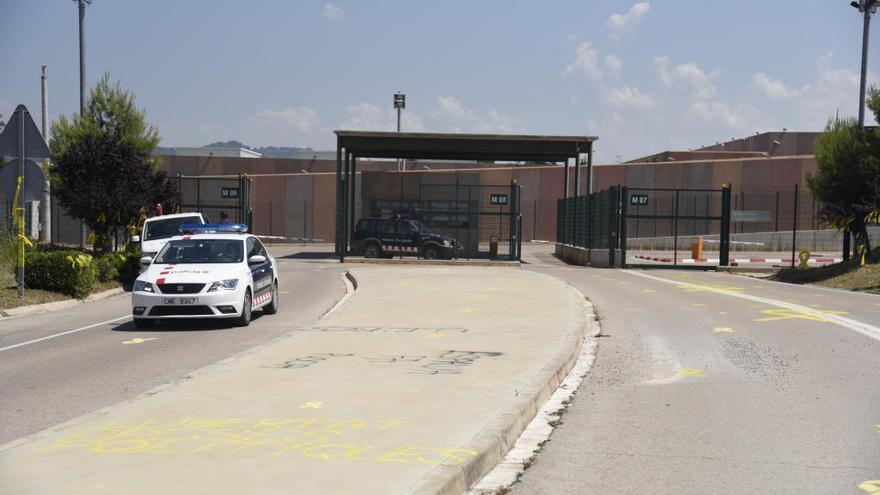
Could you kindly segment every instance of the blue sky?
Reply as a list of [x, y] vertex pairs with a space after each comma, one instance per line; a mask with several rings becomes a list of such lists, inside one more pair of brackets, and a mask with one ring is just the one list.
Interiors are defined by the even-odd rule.
[[[238, 139], [253, 146], [293, 146], [334, 149], [333, 128], [393, 130], [392, 94], [399, 89], [407, 94], [404, 131], [501, 132], [598, 136], [597, 161], [607, 163], [669, 149], [687, 149], [767, 130], [820, 130], [830, 115], [856, 116], [862, 22], [860, 14], [844, 0], [741, 0], [715, 3], [703, 0], [593, 1], [386, 0], [382, 1], [94, 0], [86, 16], [87, 80], [91, 85], [106, 71], [133, 93], [167, 146], [200, 146], [216, 140]], [[21, 102], [39, 116], [41, 63], [48, 65], [51, 119], [78, 110], [77, 4], [69, 0], [0, 0], [0, 112], [6, 116]], [[880, 81], [880, 50], [876, 20], [869, 60], [870, 81]]]

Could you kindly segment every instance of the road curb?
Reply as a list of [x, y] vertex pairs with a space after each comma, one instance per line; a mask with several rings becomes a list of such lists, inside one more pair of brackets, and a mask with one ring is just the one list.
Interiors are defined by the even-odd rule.
[[354, 295], [357, 289], [358, 285], [357, 279], [354, 276], [350, 271], [346, 270], [341, 276], [346, 288], [346, 293], [329, 309], [318, 319], [325, 319], [332, 315], [336, 311], [347, 303], [350, 298]]
[[0, 310], [0, 319], [9, 318], [68, 309], [79, 305], [104, 299], [123, 293], [124, 291], [121, 287], [93, 294], [83, 300], [75, 299], [69, 299], [60, 301], [16, 307], [5, 310]]
[[568, 288], [577, 308], [576, 320], [565, 337], [565, 342], [561, 349], [522, 390], [518, 390], [518, 398], [514, 400], [463, 448], [472, 449], [480, 453], [468, 463], [455, 467], [458, 471], [450, 477], [448, 471], [449, 467], [436, 469], [429, 473], [412, 493], [419, 495], [461, 495], [499, 464], [526, 428], [574, 367], [580, 356], [583, 343], [587, 336], [587, 330], [590, 326], [587, 314], [592, 312], [581, 292], [558, 278], [550, 277]]
[[436, 260], [414, 259], [392, 259], [370, 258], [345, 258], [344, 263], [372, 265], [409, 265], [450, 266], [478, 266], [501, 267], [520, 267], [522, 262], [516, 261], [501, 261], [479, 260]]

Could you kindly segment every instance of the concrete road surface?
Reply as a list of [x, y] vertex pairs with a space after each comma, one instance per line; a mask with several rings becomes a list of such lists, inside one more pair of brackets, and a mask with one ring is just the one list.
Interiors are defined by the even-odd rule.
[[279, 258], [281, 307], [277, 315], [257, 318], [248, 328], [238, 328], [212, 322], [162, 323], [149, 330], [138, 330], [132, 322], [129, 293], [59, 311], [28, 316], [0, 319], [0, 444], [134, 396], [187, 374], [192, 371], [287, 333], [291, 327], [311, 321], [319, 317], [345, 294], [345, 286], [340, 276], [344, 269], [338, 262], [283, 257], [296, 252], [291, 248], [280, 248], [272, 252]]
[[591, 299], [601, 317], [602, 335], [595, 363], [551, 440], [512, 490], [516, 494], [699, 494], [716, 493], [819, 494], [866, 494], [880, 490], [880, 445], [880, 297], [812, 287], [794, 286], [719, 273], [660, 270], [610, 270], [570, 267], [554, 259], [549, 247], [529, 246], [525, 253], [531, 269], [564, 278]]

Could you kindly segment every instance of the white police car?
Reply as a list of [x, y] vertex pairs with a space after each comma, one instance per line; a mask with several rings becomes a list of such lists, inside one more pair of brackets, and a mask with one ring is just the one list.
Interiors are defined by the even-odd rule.
[[240, 224], [181, 225], [182, 235], [172, 237], [152, 260], [143, 259], [142, 264], [150, 262], [134, 283], [132, 294], [132, 313], [136, 327], [145, 328], [158, 319], [222, 318], [233, 319], [237, 326], [246, 326], [250, 323], [252, 311], [261, 308], [264, 314], [275, 314], [279, 306], [277, 264], [256, 236], [246, 234], [247, 226]]

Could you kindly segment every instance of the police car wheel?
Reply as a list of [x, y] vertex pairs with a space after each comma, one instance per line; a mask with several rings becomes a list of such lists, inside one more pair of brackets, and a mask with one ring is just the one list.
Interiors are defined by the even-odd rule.
[[279, 305], [278, 286], [277, 282], [274, 282], [271, 291], [272, 297], [270, 302], [266, 304], [263, 308], [263, 314], [273, 314], [277, 313]]
[[426, 259], [437, 259], [439, 254], [437, 248], [433, 246], [429, 246], [424, 249], [423, 257]]
[[243, 302], [243, 306], [241, 315], [235, 320], [235, 325], [241, 327], [245, 327], [249, 325], [251, 320], [252, 300], [250, 290], [247, 290], [244, 297]]
[[378, 245], [374, 243], [369, 243], [371, 244], [366, 245], [364, 249], [364, 256], [367, 258], [377, 258], [381, 256], [381, 250]]
[[141, 328], [142, 329], [147, 328], [151, 328], [153, 325], [153, 320], [149, 319], [139, 318], [134, 318], [134, 323], [137, 328]]

